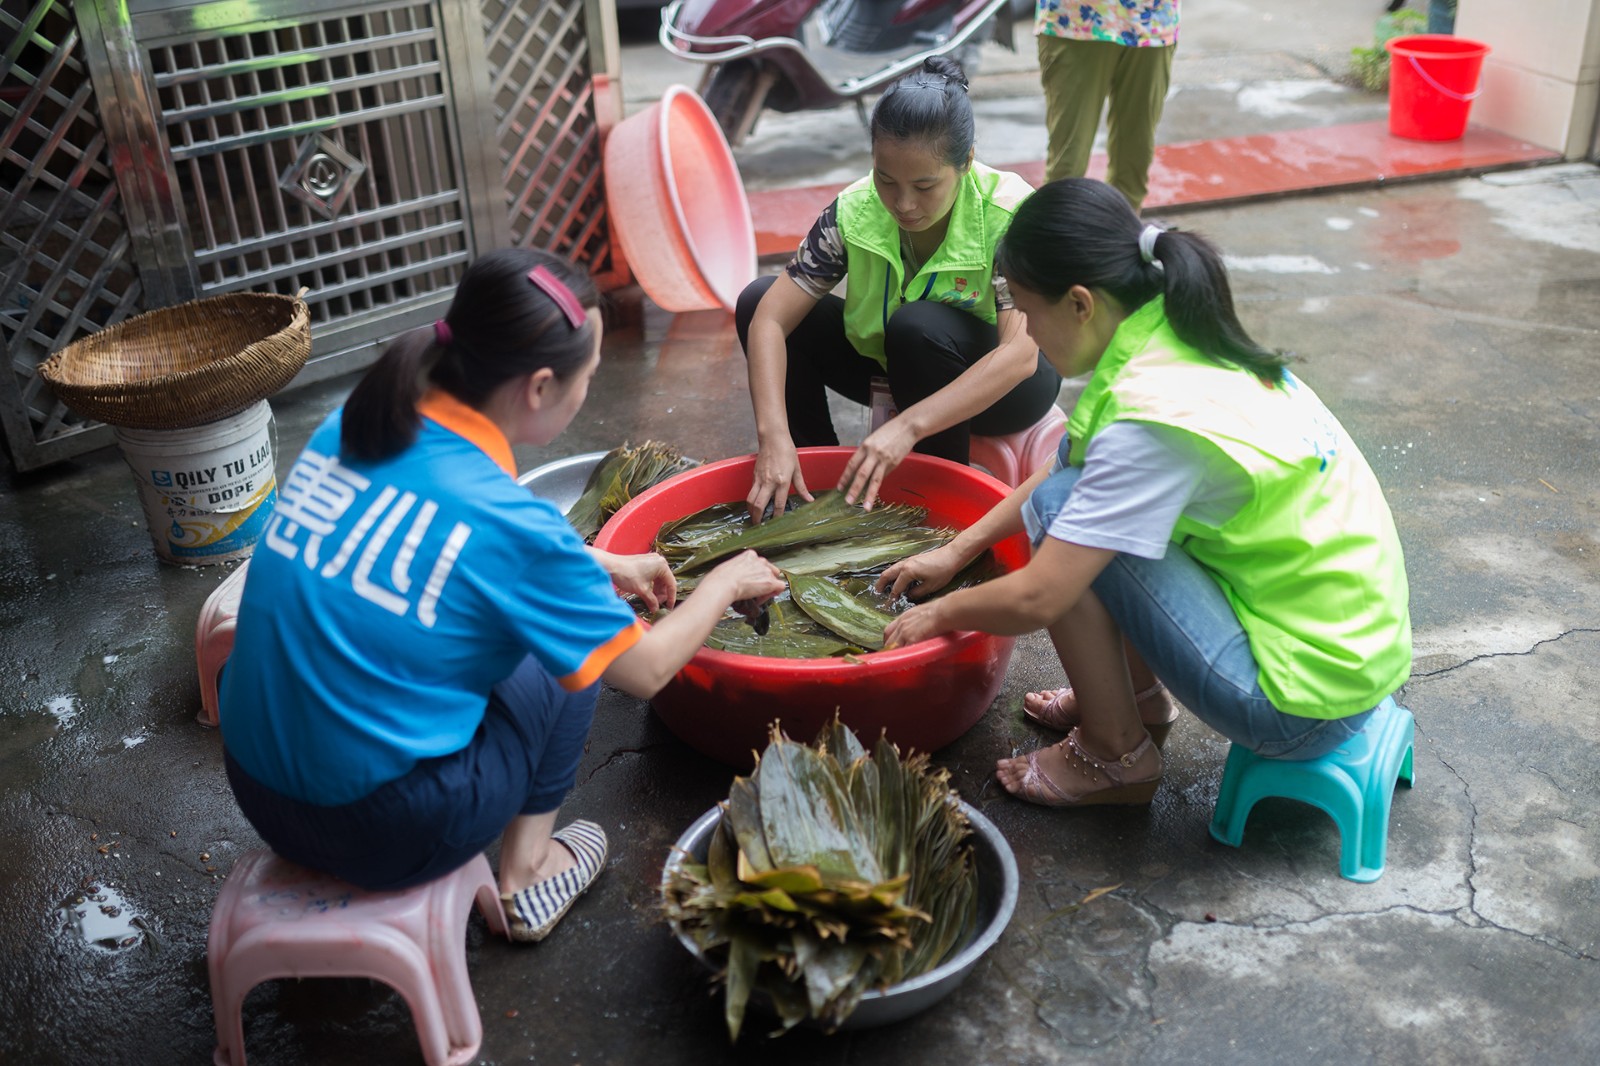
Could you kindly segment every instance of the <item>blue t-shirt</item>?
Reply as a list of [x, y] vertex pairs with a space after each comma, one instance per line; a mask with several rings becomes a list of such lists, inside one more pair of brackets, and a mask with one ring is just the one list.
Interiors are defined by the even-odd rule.
[[514, 482], [509, 444], [490, 420], [438, 392], [425, 400], [418, 440], [401, 454], [374, 464], [339, 458], [340, 411], [323, 421], [285, 479], [273, 517], [251, 558], [220, 702], [220, 723], [229, 752], [252, 778], [284, 795], [321, 806], [348, 803], [405, 774], [419, 761], [465, 748], [484, 715], [488, 694], [530, 652], [569, 691], [587, 687], [643, 630], [561, 512]]

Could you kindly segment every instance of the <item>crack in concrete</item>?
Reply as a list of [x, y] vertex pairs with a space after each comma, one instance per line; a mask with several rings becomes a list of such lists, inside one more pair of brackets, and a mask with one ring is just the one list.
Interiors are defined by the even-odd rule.
[[618, 758], [627, 755], [636, 755], [645, 754], [664, 746], [664, 743], [654, 743], [638, 748], [620, 748], [609, 753], [603, 761], [583, 779], [579, 786], [585, 785], [596, 776], [606, 769]]
[[[1489, 918], [1478, 909], [1477, 902], [1478, 889], [1475, 882], [1478, 872], [1476, 857], [1477, 822], [1479, 813], [1470, 784], [1462, 773], [1440, 755], [1439, 762], [1460, 782], [1471, 813], [1468, 830], [1468, 873], [1466, 881], [1468, 892], [1467, 911], [1476, 921], [1489, 928], [1523, 938], [1545, 947], [1552, 948], [1571, 958], [1582, 960], [1596, 958], [1583, 951], [1548, 935], [1532, 933], [1506, 925]], [[1421, 913], [1449, 914], [1461, 924], [1466, 925], [1457, 912], [1434, 911], [1407, 907]]]
[[1476, 904], [1477, 887], [1474, 880], [1477, 874], [1476, 851], [1476, 828], [1479, 812], [1472, 795], [1471, 787], [1466, 778], [1449, 763], [1441, 754], [1438, 761], [1460, 782], [1470, 812], [1467, 847], [1468, 859], [1468, 868], [1466, 883], [1468, 893], [1467, 906], [1469, 911], [1480, 920], [1485, 920], [1478, 912]]
[[[1459, 908], [1434, 910], [1410, 904], [1396, 904], [1371, 911], [1328, 911], [1313, 918], [1267, 923], [1211, 921], [1200, 922], [1179, 920], [1172, 928], [1186, 924], [1213, 926], [1218, 925], [1256, 932], [1285, 931], [1336, 918], [1366, 918], [1401, 912], [1407, 912], [1419, 915], [1449, 918], [1467, 928], [1476, 928], [1461, 919]], [[1470, 914], [1482, 924], [1477, 928], [1486, 928], [1526, 940], [1543, 947], [1550, 948], [1577, 961], [1600, 961], [1600, 958], [1548, 936], [1526, 932], [1488, 919], [1469, 906]]]
[[1446, 675], [1481, 661], [1502, 657], [1517, 657], [1531, 655], [1544, 645], [1560, 641], [1577, 634], [1593, 634], [1600, 633], [1600, 628], [1576, 627], [1564, 631], [1552, 637], [1540, 640], [1524, 651], [1489, 652], [1477, 655], [1456, 664], [1436, 670], [1413, 674], [1410, 680], [1431, 679]]

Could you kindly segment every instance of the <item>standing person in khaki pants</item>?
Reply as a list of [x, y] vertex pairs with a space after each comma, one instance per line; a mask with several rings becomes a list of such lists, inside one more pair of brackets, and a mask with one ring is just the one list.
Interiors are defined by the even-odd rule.
[[1138, 212], [1146, 195], [1148, 170], [1153, 157], [1155, 130], [1163, 110], [1178, 34], [1179, 0], [1038, 0], [1035, 32], [1048, 131], [1047, 181], [1085, 175], [1100, 117], [1109, 95], [1107, 182], [1121, 192]]

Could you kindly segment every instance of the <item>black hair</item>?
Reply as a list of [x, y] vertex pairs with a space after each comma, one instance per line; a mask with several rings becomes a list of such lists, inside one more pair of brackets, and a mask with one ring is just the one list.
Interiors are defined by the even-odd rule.
[[401, 452], [415, 440], [420, 420], [416, 407], [427, 387], [436, 386], [473, 409], [480, 409], [503, 383], [548, 367], [560, 381], [586, 365], [594, 347], [594, 326], [586, 320], [574, 329], [562, 308], [529, 278], [530, 271], [542, 266], [570, 290], [584, 309], [595, 308], [599, 295], [590, 277], [565, 259], [540, 249], [515, 248], [492, 251], [473, 261], [460, 280], [441, 329], [431, 326], [411, 330], [393, 340], [357, 385], [345, 403], [341, 429], [341, 450], [348, 458], [378, 461]]
[[1130, 313], [1160, 294], [1165, 297], [1165, 315], [1180, 339], [1215, 361], [1234, 364], [1266, 377], [1276, 378], [1286, 364], [1286, 354], [1265, 347], [1252, 339], [1237, 319], [1225, 266], [1215, 246], [1197, 234], [1164, 228], [1156, 237], [1148, 261], [1139, 248], [1144, 224], [1120, 192], [1101, 181], [1069, 177], [1047, 184], [1024, 200], [1015, 213], [996, 253], [997, 270], [1009, 283], [1057, 302], [1074, 286], [1103, 290]]
[[975, 140], [975, 126], [966, 77], [959, 63], [949, 56], [942, 55], [925, 58], [921, 69], [898, 80], [875, 103], [870, 122], [870, 136], [873, 146], [881, 139], [925, 143], [943, 161], [959, 170], [965, 169], [969, 163]]

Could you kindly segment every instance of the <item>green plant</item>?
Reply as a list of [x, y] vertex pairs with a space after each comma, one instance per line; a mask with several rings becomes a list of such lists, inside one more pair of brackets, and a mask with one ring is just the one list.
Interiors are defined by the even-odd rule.
[[1408, 9], [1382, 15], [1376, 22], [1374, 33], [1374, 44], [1370, 47], [1354, 47], [1351, 52], [1351, 74], [1363, 89], [1372, 92], [1383, 92], [1387, 90], [1389, 75], [1389, 55], [1384, 43], [1394, 38], [1426, 31], [1427, 17], [1421, 12]]

